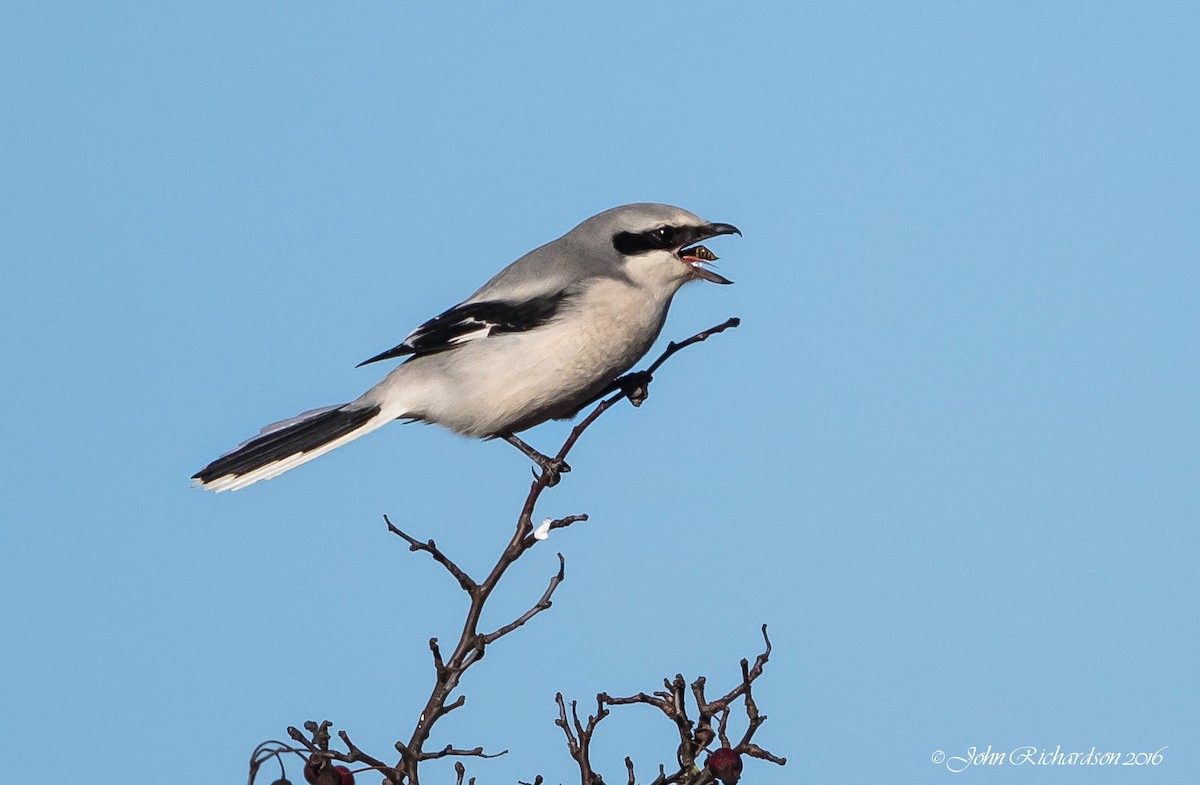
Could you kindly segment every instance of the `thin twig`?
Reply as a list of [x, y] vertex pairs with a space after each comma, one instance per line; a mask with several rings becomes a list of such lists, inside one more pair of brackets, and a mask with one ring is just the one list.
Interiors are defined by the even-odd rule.
[[498, 753], [489, 754], [485, 753], [482, 747], [477, 747], [467, 750], [453, 748], [450, 744], [444, 748], [436, 752], [421, 752], [420, 760], [430, 760], [453, 756], [464, 757], [478, 757], [487, 759], [500, 757], [507, 754], [509, 750], [504, 750]]
[[747, 742], [739, 747], [746, 755], [771, 762], [781, 766], [786, 765], [787, 757], [778, 757], [766, 751], [756, 744]]
[[390, 521], [389, 516], [385, 514], [384, 519], [390, 532], [399, 536], [409, 543], [410, 551], [424, 551], [430, 554], [433, 559], [447, 569], [458, 582], [461, 588], [470, 593], [476, 586], [475, 582], [454, 562], [438, 549], [435, 543], [432, 539], [425, 542], [420, 542], [397, 527]]
[[543, 595], [535, 605], [515, 620], [491, 633], [481, 635], [480, 639], [484, 645], [488, 644], [522, 626], [536, 615], [552, 607], [551, 597], [558, 586], [564, 579], [564, 573], [565, 561], [561, 553], [558, 553], [559, 569], [556, 575], [551, 578], [548, 586]]
[[[545, 521], [537, 529], [545, 529], [546, 535], [551, 531], [562, 528], [565, 528], [576, 522], [583, 522], [588, 520], [588, 514], [582, 514], [578, 515], [572, 515], [562, 518]], [[522, 542], [522, 547], [527, 550], [536, 544], [536, 530], [535, 533], [529, 534]]]
[[711, 703], [710, 706], [726, 706], [747, 690], [750, 684], [761, 675], [770, 655], [772, 648], [767, 632], [767, 624], [762, 624], [761, 632], [765, 645], [765, 650], [757, 656], [753, 668], [746, 672], [742, 683], [721, 698]]
[[349, 753], [346, 757], [346, 762], [352, 763], [359, 762], [365, 762], [375, 769], [390, 776], [394, 774], [394, 770], [381, 761], [363, 752], [353, 743], [345, 730], [339, 730], [338, 734], [342, 741], [346, 746]]

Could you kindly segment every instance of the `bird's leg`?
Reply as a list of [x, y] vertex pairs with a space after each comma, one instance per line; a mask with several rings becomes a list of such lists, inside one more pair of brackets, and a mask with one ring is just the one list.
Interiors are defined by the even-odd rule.
[[564, 461], [544, 455], [512, 433], [505, 433], [498, 436], [518, 449], [540, 467], [547, 479], [547, 486], [554, 486], [559, 482], [561, 473], [571, 472], [571, 467]]

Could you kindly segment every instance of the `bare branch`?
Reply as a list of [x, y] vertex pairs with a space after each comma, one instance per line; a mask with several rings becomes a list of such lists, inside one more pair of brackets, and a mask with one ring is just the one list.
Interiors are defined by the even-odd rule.
[[746, 755], [771, 762], [781, 766], [786, 765], [787, 757], [778, 757], [766, 751], [756, 744], [752, 743], [745, 743], [739, 747]]
[[429, 646], [434, 662], [436, 672], [440, 673], [445, 670], [445, 664], [438, 644], [438, 640], [435, 636], [429, 639]]
[[[663, 680], [664, 689], [650, 694], [643, 692], [625, 697], [613, 697], [601, 692], [597, 703], [606, 715], [608, 706], [643, 704], [655, 707], [674, 723], [680, 739], [677, 754], [679, 769], [668, 775], [664, 765], [660, 763], [658, 775], [649, 785], [673, 785], [680, 782], [689, 785], [710, 785], [721, 775], [728, 783], [741, 772], [740, 754], [782, 765], [786, 763], [786, 758], [775, 756], [750, 740], [767, 718], [759, 712], [752, 694], [752, 684], [763, 672], [771, 651], [770, 641], [764, 624], [762, 630], [765, 648], [752, 667], [747, 659], [740, 660], [741, 682], [718, 701], [708, 701], [706, 697], [707, 680], [701, 675], [690, 684], [690, 692], [698, 710], [698, 721], [694, 723], [689, 719], [685, 698], [689, 689], [681, 674]], [[590, 782], [591, 766], [587, 751], [595, 725], [581, 726], [572, 702], [576, 733], [571, 733], [567, 724], [564, 699], [559, 694], [556, 699], [560, 708], [558, 724], [567, 732], [569, 750], [579, 766], [584, 783]], [[742, 697], [747, 717], [747, 729], [738, 744], [730, 745], [727, 733], [731, 704], [738, 697]], [[697, 758], [719, 737], [723, 751], [710, 753], [710, 759], [701, 766]], [[627, 782], [634, 783], [632, 759], [626, 758]], [[714, 717], [718, 722], [716, 731], [711, 727]]]
[[654, 706], [663, 711], [667, 716], [671, 716], [672, 712], [672, 708], [669, 702], [662, 698], [651, 696], [643, 692], [629, 697], [613, 697], [601, 692], [605, 703], [612, 705], [626, 705], [642, 703]]
[[253, 785], [260, 767], [273, 758], [275, 758], [281, 769], [281, 777], [283, 777], [285, 770], [282, 758], [285, 754], [294, 755], [306, 760], [306, 755], [304, 751], [277, 740], [268, 740], [259, 744], [252, 753], [249, 770], [248, 785]]
[[569, 751], [571, 755], [577, 759], [579, 754], [579, 746], [577, 737], [574, 735], [568, 723], [564, 699], [561, 692], [556, 693], [555, 699], [559, 709], [559, 716], [555, 724], [559, 726], [563, 731], [566, 737]]
[[[566, 516], [563, 518], [544, 521], [542, 525], [537, 527], [539, 530], [544, 528], [547, 536], [550, 531], [567, 527], [574, 523], [588, 520], [588, 514]], [[536, 533], [530, 533], [522, 542], [523, 549], [527, 550], [535, 545], [538, 538]]]
[[385, 514], [384, 519], [390, 532], [399, 536], [409, 543], [410, 551], [424, 551], [430, 554], [433, 559], [447, 569], [463, 589], [469, 593], [476, 588], [475, 582], [456, 564], [437, 548], [435, 542], [431, 539], [425, 542], [420, 542], [397, 527], [390, 521], [389, 516]]
[[465, 757], [478, 757], [487, 759], [500, 757], [507, 754], [509, 750], [504, 750], [498, 753], [490, 754], [485, 753], [481, 746], [469, 750], [455, 749], [452, 745], [448, 745], [444, 748], [436, 752], [422, 752], [419, 759], [423, 761], [443, 758], [452, 756]]
[[667, 348], [660, 357], [655, 360], [645, 373], [652, 374], [658, 370], [669, 358], [682, 349], [697, 343], [703, 342], [713, 335], [720, 333], [731, 328], [735, 328], [740, 325], [740, 318], [732, 317], [724, 322], [694, 335], [680, 342], [670, 342]]
[[561, 553], [558, 553], [559, 569], [556, 575], [551, 578], [548, 586], [544, 593], [537, 603], [517, 619], [491, 633], [481, 635], [480, 638], [484, 645], [488, 644], [522, 626], [536, 615], [552, 607], [551, 597], [558, 586], [564, 579], [564, 573], [565, 561]]
[[339, 730], [338, 734], [342, 741], [345, 745], [349, 753], [344, 760], [349, 763], [364, 762], [370, 765], [374, 769], [386, 774], [394, 773], [394, 770], [381, 761], [361, 751], [351, 740], [345, 730]]
[[[330, 721], [304, 723], [307, 734], [291, 726], [287, 733], [300, 746], [292, 747], [279, 743], [261, 745], [251, 757], [251, 782], [260, 766], [274, 756], [282, 763], [282, 754], [301, 756], [323, 776], [334, 763], [361, 763], [385, 776], [387, 785], [419, 785], [419, 763], [449, 757], [495, 758], [481, 747], [459, 748], [449, 744], [437, 751], [425, 751], [436, 721], [465, 704], [465, 695], [451, 698], [469, 668], [482, 659], [489, 645], [521, 627], [552, 606], [552, 597], [565, 576], [565, 560], [560, 552], [558, 569], [537, 602], [519, 617], [493, 631], [481, 634], [479, 627], [485, 604], [508, 569], [547, 533], [588, 519], [584, 514], [546, 520], [536, 534], [532, 516], [543, 492], [569, 470], [565, 459], [586, 430], [611, 407], [626, 397], [637, 407], [645, 399], [654, 373], [677, 352], [740, 323], [735, 317], [678, 343], [674, 342], [646, 369], [617, 379], [598, 396], [596, 405], [570, 432], [554, 457], [543, 455], [514, 437], [510, 439], [543, 469], [532, 481], [507, 544], [482, 582], [474, 579], [431, 540], [421, 541], [398, 528], [387, 515], [383, 516], [389, 531], [407, 542], [410, 551], [423, 551], [444, 568], [471, 600], [454, 649], [443, 651], [437, 637], [428, 640], [436, 678], [408, 740], [394, 743], [399, 759], [392, 767], [365, 753], [352, 742], [345, 730], [337, 733], [347, 751], [330, 750]], [[641, 702], [656, 707], [674, 722], [680, 734], [679, 771], [669, 776], [661, 763], [655, 785], [670, 785], [687, 780], [690, 785], [704, 785], [712, 779], [696, 769], [694, 759], [713, 736], [710, 724], [714, 712], [723, 712], [721, 726], [723, 731], [730, 701], [744, 694], [751, 727], [743, 740], [754, 755], [773, 761], [775, 757], [749, 742], [755, 728], [764, 721], [749, 695], [749, 684], [760, 673], [767, 657], [763, 654], [752, 669], [743, 665], [743, 685], [712, 704], [704, 700], [702, 677], [693, 689], [699, 711], [699, 722], [694, 733], [685, 700], [687, 687], [681, 675], [664, 681], [665, 691], [616, 699], [598, 693], [596, 713], [580, 718], [577, 703], [572, 700], [569, 720], [563, 695], [555, 696], [560, 712], [556, 723], [564, 730], [570, 752], [580, 767], [582, 785], [602, 785], [603, 780], [590, 764], [590, 744], [598, 723], [610, 713], [609, 706]], [[467, 772], [461, 761], [455, 760], [456, 785], [462, 785]], [[633, 760], [625, 758], [629, 785], [635, 785]], [[544, 784], [539, 774], [532, 785]]]
[[765, 645], [765, 650], [757, 657], [753, 668], [747, 671], [748, 661], [742, 660], [743, 674], [743, 682], [721, 698], [714, 702], [709, 706], [726, 706], [747, 690], [753, 681], [762, 675], [763, 669], [769, 659], [772, 648], [767, 632], [767, 624], [762, 624], [761, 632]]
[[440, 716], [447, 714], [454, 710], [459, 708], [465, 704], [466, 700], [466, 695], [460, 695], [452, 702], [447, 704], [442, 707]]
[[296, 741], [303, 745], [308, 752], [318, 752], [321, 750], [306, 738], [297, 728], [290, 726], [286, 730], [289, 736]]

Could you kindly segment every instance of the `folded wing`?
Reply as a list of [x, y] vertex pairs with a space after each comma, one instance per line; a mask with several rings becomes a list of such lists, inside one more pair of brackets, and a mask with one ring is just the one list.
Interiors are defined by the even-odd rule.
[[459, 304], [421, 325], [398, 345], [364, 361], [357, 366], [409, 355], [417, 356], [451, 350], [469, 342], [500, 334], [527, 331], [546, 324], [559, 314], [570, 297], [565, 290], [548, 295], [519, 301], [498, 300], [472, 301]]

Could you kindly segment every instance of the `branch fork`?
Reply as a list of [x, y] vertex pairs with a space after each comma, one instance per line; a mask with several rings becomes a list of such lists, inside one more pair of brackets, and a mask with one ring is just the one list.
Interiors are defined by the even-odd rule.
[[[469, 668], [482, 659], [488, 647], [551, 607], [553, 595], [565, 577], [565, 559], [558, 553], [558, 567], [540, 598], [520, 616], [490, 632], [480, 632], [479, 625], [485, 604], [508, 569], [551, 532], [589, 519], [584, 514], [548, 519], [535, 528], [532, 515], [544, 491], [558, 483], [562, 474], [571, 470], [565, 459], [586, 430], [610, 408], [625, 398], [637, 408], [646, 400], [654, 373], [678, 351], [738, 325], [740, 321], [734, 317], [678, 343], [672, 342], [648, 368], [615, 379], [597, 398], [598, 403], [570, 432], [554, 456], [543, 455], [512, 434], [500, 434], [538, 465], [509, 541], [485, 578], [477, 580], [437, 546], [433, 539], [421, 540], [406, 532], [384, 515], [387, 530], [404, 541], [411, 552], [424, 552], [440, 565], [469, 597], [470, 604], [454, 649], [444, 653], [436, 637], [428, 641], [435, 672], [434, 684], [409, 738], [394, 743], [399, 757], [391, 764], [366, 754], [354, 744], [344, 730], [337, 733], [346, 751], [331, 748], [331, 722], [305, 722], [303, 731], [291, 726], [286, 731], [295, 743], [265, 742], [252, 754], [249, 785], [253, 785], [259, 766], [274, 757], [283, 768], [283, 756], [297, 756], [317, 770], [337, 764], [358, 765], [360, 771], [372, 770], [383, 776], [385, 785], [419, 785], [420, 763], [447, 758], [493, 758], [507, 752], [487, 754], [481, 746], [461, 749], [450, 744], [433, 751], [425, 749], [437, 721], [465, 704], [465, 695], [452, 696]], [[610, 706], [640, 703], [656, 706], [675, 723], [680, 737], [678, 771], [669, 776], [662, 765], [652, 785], [667, 785], [686, 779], [691, 783], [711, 782], [711, 777], [692, 780], [697, 755], [718, 736], [724, 746], [729, 744], [725, 731], [731, 701], [743, 696], [750, 724], [736, 749], [754, 757], [784, 763], [750, 741], [762, 720], [750, 695], [750, 685], [761, 673], [770, 651], [770, 642], [751, 668], [742, 660], [743, 683], [715, 702], [705, 702], [703, 676], [691, 685], [699, 711], [698, 725], [688, 718], [685, 703], [686, 685], [681, 675], [664, 681], [665, 691], [617, 699], [598, 693], [595, 713], [581, 720], [576, 702], [570, 702], [570, 716], [561, 693], [555, 697], [560, 712], [556, 722], [566, 735], [569, 750], [580, 769], [583, 785], [604, 783], [590, 763], [590, 744], [597, 725], [610, 714]], [[456, 785], [463, 785], [466, 770], [461, 760], [455, 760]], [[633, 761], [625, 758], [629, 785], [635, 785]], [[712, 731], [712, 718], [719, 716], [718, 731]], [[532, 785], [542, 785], [544, 779], [538, 774]]]

